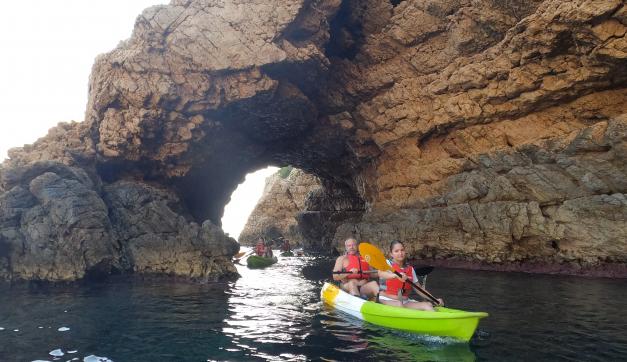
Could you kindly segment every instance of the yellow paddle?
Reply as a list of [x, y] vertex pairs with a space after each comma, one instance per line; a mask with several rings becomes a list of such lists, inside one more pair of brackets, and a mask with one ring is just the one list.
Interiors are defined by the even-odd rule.
[[[389, 271], [395, 273], [398, 277], [402, 277], [400, 273], [394, 270], [387, 262], [383, 253], [377, 247], [373, 245], [368, 243], [363, 242], [359, 244], [359, 253], [369, 265], [373, 266], [376, 270]], [[409, 280], [406, 281], [418, 291], [427, 297], [438, 306], [441, 302], [430, 293], [418, 285]]]
[[254, 249], [247, 251], [239, 252], [236, 254], [235, 254], [233, 258], [234, 262], [238, 263], [240, 259], [245, 258], [243, 257], [251, 255], [254, 253]]

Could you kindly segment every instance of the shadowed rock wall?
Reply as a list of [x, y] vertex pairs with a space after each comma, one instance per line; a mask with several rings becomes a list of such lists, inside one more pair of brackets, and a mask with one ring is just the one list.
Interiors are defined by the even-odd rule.
[[[456, 260], [494, 265], [563, 264], [579, 269], [627, 262], [625, 131], [627, 107], [627, 8], [622, 0], [548, 0], [542, 1], [438, 0], [390, 2], [377, 0], [203, 1], [177, 1], [147, 9], [138, 17], [132, 36], [111, 52], [98, 57], [93, 67], [85, 122], [60, 125], [33, 145], [11, 151], [1, 170], [0, 203], [0, 273], [6, 278], [72, 279], [94, 270], [124, 270], [218, 277], [233, 273], [225, 261], [237, 250], [217, 228], [228, 197], [247, 172], [269, 165], [292, 165], [320, 178], [322, 188], [310, 196], [298, 221], [307, 246], [325, 250], [350, 234], [384, 246], [392, 238], [402, 238], [415, 255], [439, 261]], [[42, 184], [72, 191], [61, 199], [75, 206], [78, 220], [89, 219], [88, 226], [60, 214]], [[18, 272], [23, 260], [32, 260], [29, 270], [62, 269], [53, 261], [66, 255], [65, 244], [75, 265], [71, 272]], [[32, 230], [34, 209], [50, 230]], [[39, 165], [51, 162], [58, 166], [53, 176]], [[94, 250], [95, 257], [71, 254], [84, 249]], [[86, 206], [70, 200], [93, 198]], [[164, 250], [174, 244], [181, 253]]]

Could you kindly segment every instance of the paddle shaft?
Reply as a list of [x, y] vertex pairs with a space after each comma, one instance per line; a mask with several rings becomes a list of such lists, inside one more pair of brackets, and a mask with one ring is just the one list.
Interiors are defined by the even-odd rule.
[[[409, 280], [404, 281], [408, 283], [411, 285], [411, 286], [424, 295], [437, 305], [440, 305], [440, 303], [436, 297], [435, 297], [430, 293], [415, 283]], [[402, 275], [397, 271], [393, 270], [388, 270], [391, 271], [400, 278], [402, 279]]]
[[[362, 242], [359, 246], [360, 253], [369, 264], [375, 268], [381, 271], [388, 271], [392, 272], [402, 280], [402, 276], [399, 272], [394, 270], [391, 265], [387, 262], [383, 253], [377, 247], [373, 245], [368, 243]], [[423, 288], [409, 280], [405, 280], [421, 294], [425, 296], [437, 305], [440, 305], [440, 302], [432, 294], [428, 292]]]
[[334, 271], [331, 273], [336, 274], [355, 274], [353, 275], [366, 274], [376, 273], [379, 271], [375, 270], [367, 270], [355, 273], [354, 273], [347, 271]]

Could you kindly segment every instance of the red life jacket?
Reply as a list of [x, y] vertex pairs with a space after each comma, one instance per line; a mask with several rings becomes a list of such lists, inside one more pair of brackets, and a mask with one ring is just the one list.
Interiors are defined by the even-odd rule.
[[259, 256], [263, 256], [263, 255], [265, 252], [265, 246], [262, 244], [257, 244], [255, 247], [255, 253]]
[[[369, 265], [361, 256], [348, 254], [348, 264], [344, 270], [349, 271], [352, 269], [357, 269], [361, 272], [362, 271], [369, 271], [370, 269]], [[369, 279], [371, 275], [362, 273], [357, 273], [355, 274], [349, 274], [346, 278], [353, 279]]]
[[[398, 290], [402, 288], [403, 290], [403, 296], [408, 297], [411, 290], [411, 286], [410, 283], [404, 282], [396, 278], [386, 280], [386, 289], [385, 293], [391, 295], [398, 295]], [[413, 281], [413, 268], [409, 265], [402, 269], [396, 263], [392, 263], [392, 267], [394, 271], [401, 273], [406, 273], [408, 281]]]

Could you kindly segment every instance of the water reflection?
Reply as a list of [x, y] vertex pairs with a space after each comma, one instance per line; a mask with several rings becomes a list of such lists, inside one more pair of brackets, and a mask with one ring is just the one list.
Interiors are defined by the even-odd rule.
[[265, 269], [249, 269], [243, 266], [237, 266], [242, 277], [232, 284], [228, 291], [229, 297], [228, 306], [230, 313], [221, 332], [230, 337], [238, 352], [237, 358], [249, 357], [254, 358], [288, 360], [304, 360], [308, 358], [298, 348], [305, 346], [305, 341], [310, 335], [309, 331], [312, 317], [316, 315], [319, 303], [317, 295], [319, 287], [303, 278], [300, 271], [303, 265], [312, 261], [309, 257], [280, 257], [279, 263]]
[[242, 277], [232, 284], [228, 292], [230, 297], [228, 302], [230, 314], [222, 330], [234, 343], [232, 359], [308, 360], [314, 356], [329, 361], [361, 360], [464, 361], [475, 361], [475, 355], [466, 344], [460, 344], [448, 339], [399, 333], [375, 326], [331, 309], [319, 301], [320, 288], [329, 275], [332, 265], [331, 260], [317, 260], [306, 258], [281, 258], [279, 263], [263, 270], [252, 270], [242, 266], [237, 268]]
[[322, 323], [326, 330], [345, 343], [335, 348], [336, 351], [353, 353], [364, 352], [366, 359], [376, 361], [386, 360], [405, 361], [475, 361], [476, 357], [467, 343], [458, 343], [452, 339], [437, 337], [423, 336], [395, 331], [379, 327], [360, 320], [325, 306], [323, 315], [327, 316]]
[[251, 270], [243, 266], [238, 267], [242, 277], [233, 283], [202, 285], [158, 279], [115, 278], [100, 284], [54, 286], [0, 285], [0, 361], [54, 360], [51, 354], [65, 353], [61, 360], [83, 359], [91, 355], [106, 357], [114, 361], [198, 361], [202, 360], [231, 361], [301, 361], [305, 360], [358, 361], [396, 360], [401, 361], [547, 360], [622, 360], [627, 353], [627, 320], [623, 313], [627, 298], [624, 280], [596, 279], [438, 269], [429, 275], [429, 287], [434, 294], [444, 296], [450, 306], [489, 312], [491, 317], [482, 320], [478, 331], [491, 337], [462, 345], [441, 339], [400, 333], [361, 321], [337, 311], [327, 309], [320, 301], [320, 287], [329, 278], [333, 260], [293, 257], [280, 259], [279, 263], [262, 270]]

